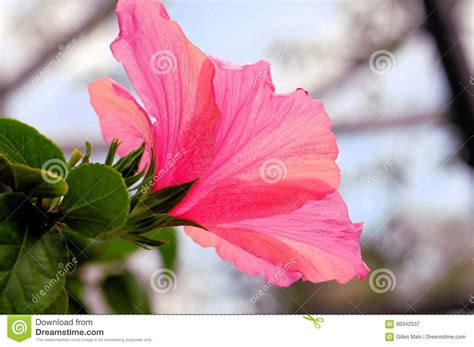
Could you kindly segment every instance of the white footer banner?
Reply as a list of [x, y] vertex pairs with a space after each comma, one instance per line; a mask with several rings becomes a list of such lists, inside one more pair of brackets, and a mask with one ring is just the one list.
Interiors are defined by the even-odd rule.
[[0, 319], [0, 347], [23, 346], [42, 346], [46, 347], [63, 346], [116, 346], [123, 345], [139, 347], [144, 346], [185, 346], [189, 345], [229, 347], [236, 346], [296, 346], [300, 345], [311, 346], [341, 346], [344, 342], [368, 346], [474, 346], [474, 316], [470, 315], [2, 315]]

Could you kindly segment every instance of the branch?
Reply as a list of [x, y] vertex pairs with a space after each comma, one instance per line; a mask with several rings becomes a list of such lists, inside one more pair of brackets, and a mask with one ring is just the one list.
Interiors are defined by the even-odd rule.
[[92, 15], [83, 21], [83, 23], [69, 32], [60, 37], [56, 40], [56, 44], [48, 46], [48, 48], [43, 51], [43, 53], [26, 68], [11, 80], [0, 85], [0, 105], [3, 105], [5, 98], [23, 84], [24, 81], [30, 78], [53, 58], [57, 53], [57, 46], [66, 42], [70, 42], [79, 37], [82, 36], [88, 32], [95, 26], [111, 14], [112, 14], [115, 7], [116, 0], [109, 0], [104, 4], [100, 5]]

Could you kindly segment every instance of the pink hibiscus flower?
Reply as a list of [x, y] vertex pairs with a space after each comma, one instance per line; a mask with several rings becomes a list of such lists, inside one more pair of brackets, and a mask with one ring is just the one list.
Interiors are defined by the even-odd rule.
[[123, 155], [145, 143], [146, 148], [142, 166], [148, 163], [153, 149], [157, 166], [153, 190], [198, 179], [182, 202], [171, 212], [172, 216], [193, 220], [208, 230], [186, 226], [186, 233], [202, 247], [215, 247], [220, 257], [233, 263], [237, 269], [249, 275], [262, 275], [266, 281], [278, 286], [287, 286], [300, 279], [316, 282], [335, 280], [343, 284], [356, 276], [364, 278], [369, 270], [361, 258], [359, 240], [363, 223], [352, 223], [343, 200], [337, 191], [340, 178], [339, 170], [335, 162], [338, 152], [330, 121], [321, 102], [311, 99], [303, 89], [287, 95], [276, 95], [269, 71], [269, 63], [262, 61], [252, 65], [238, 66], [206, 55], [189, 41], [177, 23], [171, 20], [164, 6], [156, 1], [134, 1], [122, 0], [117, 7], [120, 33], [111, 46], [114, 57], [122, 63], [145, 107], [140, 106], [125, 88], [109, 78], [103, 78], [89, 85], [90, 100], [99, 118], [105, 140], [109, 143], [117, 137], [121, 142], [118, 152]]

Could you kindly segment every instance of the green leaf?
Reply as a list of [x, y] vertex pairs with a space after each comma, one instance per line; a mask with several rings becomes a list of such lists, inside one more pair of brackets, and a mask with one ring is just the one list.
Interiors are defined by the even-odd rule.
[[138, 281], [130, 272], [122, 270], [120, 274], [107, 277], [103, 282], [101, 287], [107, 303], [113, 313], [122, 314], [150, 314], [151, 312], [147, 293], [138, 283]]
[[85, 142], [86, 152], [83, 158], [82, 163], [82, 164], [86, 164], [90, 162], [90, 157], [92, 153], [92, 145], [87, 141]]
[[60, 227], [66, 240], [68, 248], [72, 256], [77, 260], [78, 264], [89, 261], [93, 256], [94, 244], [100, 242], [93, 239], [81, 236], [80, 234], [68, 229], [67, 227]]
[[143, 175], [137, 172], [139, 167], [140, 162], [143, 156], [145, 148], [144, 142], [137, 150], [132, 151], [127, 155], [118, 160], [113, 166], [116, 170], [120, 172], [125, 179], [126, 179], [137, 174]]
[[153, 249], [153, 248], [162, 246], [167, 244], [169, 242], [158, 239], [155, 239], [155, 238], [142, 235], [132, 234], [128, 234], [122, 235], [122, 238], [143, 248], [149, 250]]
[[5, 118], [0, 118], [0, 153], [3, 153], [11, 162], [23, 164], [35, 168], [42, 168], [48, 161], [53, 159], [58, 160], [64, 163], [66, 162], [65, 158], [61, 150], [49, 139], [41, 134], [35, 129], [17, 120]]
[[105, 161], [105, 165], [110, 166], [113, 164], [115, 158], [116, 152], [120, 144], [120, 143], [118, 139], [113, 139], [110, 145], [107, 156]]
[[97, 242], [93, 247], [93, 256], [92, 261], [108, 262], [113, 261], [122, 261], [126, 260], [129, 256], [135, 252], [140, 249], [139, 246], [126, 241], [120, 238], [116, 238], [108, 240], [101, 242]]
[[152, 212], [158, 214], [168, 213], [182, 201], [192, 186], [197, 180], [177, 185], [168, 186], [150, 194], [143, 200], [138, 203], [131, 214], [131, 218], [142, 214], [148, 215]]
[[157, 249], [162, 259], [164, 267], [173, 270], [175, 269], [177, 254], [177, 236], [176, 232], [174, 228], [170, 228], [166, 227], [168, 228], [163, 228], [159, 230], [159, 235], [161, 240], [167, 241], [168, 243], [158, 248]]
[[84, 154], [76, 148], [77, 149], [74, 149], [67, 164], [67, 166], [70, 170], [71, 169], [76, 166], [76, 165], [84, 156]]
[[75, 274], [67, 278], [66, 284], [66, 288], [68, 296], [68, 314], [86, 314], [88, 313], [86, 305], [82, 299], [84, 295], [83, 296], [85, 289], [85, 285], [83, 281]]
[[132, 198], [132, 203], [134, 207], [130, 214], [127, 222], [123, 229], [124, 234], [130, 233], [141, 234], [149, 232], [159, 228], [177, 226], [193, 226], [206, 229], [194, 221], [174, 217], [168, 214], [173, 208], [181, 202], [191, 187], [197, 181], [193, 181], [180, 185], [169, 186], [150, 194], [141, 194]]
[[5, 193], [0, 195], [0, 313], [40, 313], [53, 303], [65, 285], [65, 277], [60, 271], [67, 262], [69, 257], [64, 238], [61, 234], [50, 231], [43, 233], [37, 228], [40, 224], [35, 216], [37, 210], [23, 194], [17, 193]]
[[131, 211], [134, 210], [139, 201], [143, 200], [149, 195], [154, 183], [153, 181], [155, 176], [155, 161], [153, 158], [153, 151], [151, 154], [151, 159], [147, 170], [148, 170], [143, 180], [135, 193], [131, 198]]
[[43, 312], [43, 314], [65, 314], [68, 312], [68, 308], [69, 300], [67, 291], [64, 289], [62, 289], [52, 304], [49, 305]]
[[62, 203], [62, 207], [64, 215], [62, 221], [68, 225], [71, 229], [83, 236], [98, 239], [104, 239], [115, 236], [119, 230], [126, 222], [130, 207], [130, 202], [127, 188], [121, 175], [115, 170], [103, 164], [84, 164], [71, 170], [67, 180], [69, 186], [69, 190]]
[[145, 142], [137, 149], [132, 151], [128, 154], [120, 159], [114, 164], [114, 168], [121, 172], [126, 176], [129, 176], [135, 174], [137, 170], [145, 149]]
[[128, 177], [125, 178], [125, 182], [127, 186], [128, 187], [132, 187], [134, 185], [143, 178], [143, 175], [140, 173], [139, 173], [132, 176]]
[[52, 198], [64, 196], [68, 190], [68, 186], [65, 180], [61, 177], [52, 172], [30, 167], [22, 164], [14, 163], [9, 162], [4, 155], [0, 154], [0, 181], [11, 187], [13, 191], [23, 192], [26, 194], [38, 197]]
[[140, 247], [134, 244], [128, 242], [119, 237], [105, 240], [96, 240], [84, 237], [77, 233], [73, 232], [65, 232], [65, 236], [70, 250], [79, 263], [84, 262], [120, 262], [125, 260], [133, 253], [140, 249]]
[[192, 226], [200, 228], [205, 229], [204, 227], [193, 221], [185, 219], [177, 218], [164, 213], [158, 214], [154, 214], [154, 212], [150, 211], [147, 213], [144, 212], [141, 216], [135, 216], [130, 218], [125, 225], [122, 230], [122, 234], [126, 234], [130, 233], [137, 234], [142, 234], [147, 233], [154, 230], [166, 227], [183, 226]]

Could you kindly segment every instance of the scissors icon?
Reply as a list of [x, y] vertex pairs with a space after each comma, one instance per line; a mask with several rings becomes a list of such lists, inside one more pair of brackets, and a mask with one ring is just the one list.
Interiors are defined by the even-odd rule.
[[315, 328], [319, 329], [321, 327], [321, 323], [325, 322], [324, 321], [324, 318], [320, 317], [315, 318], [310, 315], [307, 315], [302, 317], [307, 320], [312, 321]]

